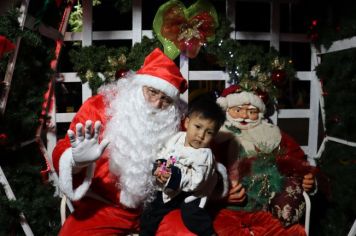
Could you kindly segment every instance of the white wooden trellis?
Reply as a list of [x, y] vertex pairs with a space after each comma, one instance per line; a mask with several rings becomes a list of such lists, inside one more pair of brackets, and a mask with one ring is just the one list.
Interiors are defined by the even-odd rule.
[[[141, 41], [142, 36], [152, 37], [152, 31], [148, 30], [142, 30], [142, 0], [133, 0], [132, 26], [132, 30], [110, 31], [92, 31], [92, 0], [83, 0], [83, 32], [76, 33], [72, 32], [66, 32], [64, 41], [82, 41], [82, 46], [87, 46], [92, 45], [92, 41], [99, 40], [132, 40], [132, 45], [137, 42]], [[309, 119], [308, 138], [308, 145], [302, 146], [302, 148], [309, 158], [312, 163], [317, 153], [317, 146], [320, 86], [317, 78], [314, 69], [317, 64], [317, 51], [312, 47], [311, 60], [311, 71], [297, 71], [297, 78], [302, 81], [310, 81], [310, 107], [307, 109], [281, 109], [271, 117], [272, 121], [277, 124], [279, 119], [294, 118], [304, 118]], [[271, 15], [270, 24], [270, 32], [251, 32], [233, 31], [230, 37], [239, 40], [248, 40], [269, 41], [271, 46], [275, 47], [278, 51], [280, 42], [295, 42], [308, 43], [309, 41], [306, 34], [282, 33], [279, 32], [280, 10], [280, 3], [291, 3], [291, 0], [253, 0], [256, 2], [270, 2]], [[190, 81], [203, 80], [217, 80], [228, 81], [228, 77], [227, 73], [219, 71], [189, 71], [189, 60], [181, 54], [180, 59], [180, 67], [182, 74]], [[226, 15], [235, 23], [235, 5], [236, 1], [247, 1], [245, 0], [226, 0]], [[56, 113], [54, 117], [54, 123], [65, 123], [71, 121], [76, 113]], [[64, 82], [81, 82], [74, 71], [70, 73], [63, 73], [64, 77]], [[92, 95], [87, 83], [84, 83], [82, 89], [82, 102]], [[56, 142], [55, 134], [49, 134], [49, 140], [48, 147], [50, 154], [54, 147]], [[183, 100], [187, 101], [188, 95], [187, 91], [183, 96]]]
[[[321, 93], [320, 84], [316, 76], [314, 69], [318, 62], [317, 51], [311, 46], [311, 71], [297, 71], [297, 78], [302, 81], [310, 81], [310, 107], [306, 109], [280, 109], [279, 112], [272, 115], [271, 120], [277, 125], [278, 119], [295, 118], [305, 118], [309, 120], [308, 135], [308, 145], [302, 147], [312, 164], [315, 164], [314, 159], [317, 154], [319, 105], [319, 101]], [[78, 33], [70, 32], [66, 32], [64, 41], [82, 41], [82, 46], [87, 46], [92, 45], [92, 41], [99, 40], [132, 40], [132, 45], [137, 42], [141, 42], [142, 36], [152, 37], [152, 31], [148, 30], [142, 30], [142, 0], [132, 0], [132, 30], [108, 31], [92, 31], [92, 0], [83, 0], [83, 31]], [[269, 41], [271, 46], [279, 50], [279, 46], [280, 42], [291, 42], [310, 43], [306, 34], [280, 33], [280, 3], [288, 3], [292, 4], [293, 0], [251, 0], [255, 2], [269, 2], [271, 11], [270, 26], [270, 32], [251, 32], [233, 31], [230, 36], [234, 39], [239, 40], [250, 40]], [[190, 81], [205, 80], [218, 80], [225, 81], [227, 86], [228, 77], [227, 73], [219, 71], [189, 71], [189, 59], [182, 55], [180, 57], [180, 68], [183, 76]], [[235, 18], [235, 5], [237, 1], [248, 1], [246, 0], [226, 0], [226, 13], [234, 26]], [[66, 123], [71, 121], [76, 113], [57, 113], [53, 115], [53, 123]], [[57, 141], [55, 133], [48, 133], [48, 150], [50, 155]], [[70, 73], [63, 73], [64, 78], [64, 82], [81, 82], [77, 76], [75, 71]], [[84, 101], [92, 95], [87, 82], [82, 85], [82, 101]], [[188, 101], [188, 91], [183, 96], [183, 100]]]

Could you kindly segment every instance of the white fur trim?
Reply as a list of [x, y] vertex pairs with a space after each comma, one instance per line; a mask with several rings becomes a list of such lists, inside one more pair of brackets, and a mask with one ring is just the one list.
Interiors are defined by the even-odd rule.
[[227, 101], [226, 97], [218, 97], [216, 103], [217, 101], [217, 104], [221, 106], [223, 110], [227, 110], [228, 106], [227, 108]]
[[155, 76], [140, 74], [136, 74], [134, 77], [134, 81], [139, 84], [152, 87], [161, 91], [165, 93], [165, 94], [173, 99], [177, 99], [179, 95], [179, 90], [173, 85], [166, 80]]
[[227, 101], [223, 101], [226, 105], [225, 104], [226, 108], [225, 109], [236, 106], [241, 105], [250, 104], [258, 108], [259, 108], [262, 113], [265, 111], [265, 105], [262, 99], [258, 96], [250, 92], [243, 91], [239, 93], [234, 93], [230, 94], [224, 98]]
[[72, 154], [72, 148], [68, 148], [61, 156], [59, 163], [59, 185], [61, 190], [70, 200], [75, 201], [81, 199], [86, 193], [90, 187], [91, 181], [94, 175], [95, 163], [90, 164], [87, 168], [86, 175], [84, 180], [82, 184], [77, 188], [73, 190], [73, 182], [72, 176], [73, 172], [73, 168], [75, 165]]
[[222, 177], [223, 183], [223, 191], [221, 195], [221, 197], [223, 197], [227, 196], [227, 195], [229, 188], [228, 178], [227, 171], [226, 167], [222, 164], [218, 162], [217, 162], [216, 166], [217, 170]]
[[[244, 135], [246, 136], [240, 138], [246, 141], [248, 136], [250, 137], [253, 145], [253, 150], [256, 147], [260, 150], [265, 153], [269, 153], [271, 152], [280, 145], [281, 140], [282, 136], [281, 137], [281, 132], [278, 126], [275, 125], [267, 122], [266, 120], [262, 120], [260, 124], [253, 128], [247, 130], [248, 135]], [[246, 151], [249, 148], [245, 148]]]

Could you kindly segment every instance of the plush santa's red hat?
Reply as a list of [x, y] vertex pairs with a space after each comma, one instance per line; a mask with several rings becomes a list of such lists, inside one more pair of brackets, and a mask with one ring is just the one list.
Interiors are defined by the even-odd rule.
[[178, 98], [179, 94], [185, 92], [187, 88], [187, 81], [183, 77], [179, 69], [172, 60], [165, 55], [159, 48], [156, 48], [146, 57], [143, 66], [136, 72], [135, 79], [137, 79], [137, 82], [143, 85], [149, 86], [159, 90], [163, 92], [168, 96], [174, 99]]
[[228, 108], [241, 105], [245, 105], [249, 104], [256, 107], [263, 113], [265, 110], [265, 106], [264, 102], [260, 96], [251, 91], [243, 91], [243, 89], [238, 85], [231, 85], [231, 86], [225, 89], [217, 100], [217, 102], [223, 109], [227, 110], [227, 108]]

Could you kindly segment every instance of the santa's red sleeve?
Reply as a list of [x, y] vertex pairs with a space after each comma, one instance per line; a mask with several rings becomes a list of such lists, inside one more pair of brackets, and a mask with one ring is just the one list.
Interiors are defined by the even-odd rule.
[[281, 173], [286, 176], [297, 176], [302, 177], [307, 174], [310, 173], [316, 174], [317, 170], [315, 167], [310, 165], [303, 150], [301, 148], [299, 144], [291, 137], [285, 133], [282, 132], [282, 139], [280, 145], [281, 155], [277, 156], [277, 160], [276, 158], [278, 168]]
[[282, 134], [281, 145], [280, 143], [281, 148], [285, 154], [286, 155], [290, 156], [289, 157], [298, 159], [303, 160], [305, 159], [305, 154], [303, 150], [302, 150], [300, 146], [292, 137], [287, 134], [283, 132], [280, 133]]

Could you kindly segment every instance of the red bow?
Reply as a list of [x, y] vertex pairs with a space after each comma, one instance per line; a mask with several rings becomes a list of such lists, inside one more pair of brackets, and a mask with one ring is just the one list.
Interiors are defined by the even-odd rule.
[[208, 12], [203, 11], [198, 14], [187, 20], [185, 17], [183, 10], [180, 7], [174, 6], [167, 10], [164, 14], [163, 19], [163, 23], [161, 28], [161, 32], [162, 36], [173, 42], [187, 57], [192, 58], [196, 57], [201, 47], [208, 37], [210, 37], [214, 35], [215, 26], [214, 19]]

